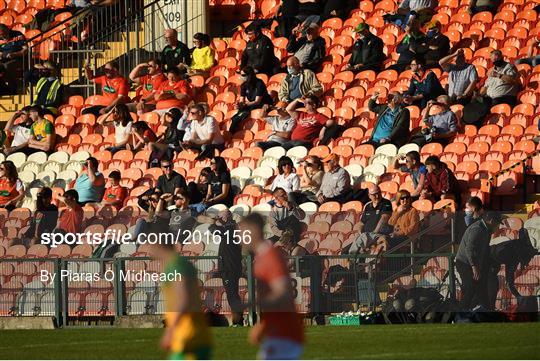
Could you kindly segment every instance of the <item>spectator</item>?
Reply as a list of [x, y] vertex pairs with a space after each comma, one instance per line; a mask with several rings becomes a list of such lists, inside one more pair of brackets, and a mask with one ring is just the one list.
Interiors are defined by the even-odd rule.
[[434, 202], [441, 199], [452, 198], [455, 200], [457, 206], [460, 206], [461, 192], [459, 184], [455, 176], [445, 163], [441, 162], [438, 157], [433, 155], [426, 158], [425, 165], [428, 172], [426, 177], [426, 181], [424, 184], [424, 189], [421, 194], [421, 199], [429, 199]]
[[125, 149], [129, 142], [129, 139], [132, 132], [133, 120], [129, 111], [128, 107], [124, 104], [118, 104], [109, 112], [103, 120], [99, 121], [100, 125], [107, 126], [113, 123], [115, 131], [115, 145], [105, 148], [113, 154], [121, 150]]
[[[450, 99], [447, 95], [442, 95], [437, 98], [437, 101], [430, 100], [424, 113], [423, 120], [427, 127], [412, 136], [411, 142], [419, 145], [420, 147], [431, 142], [437, 142], [443, 145], [448, 144], [457, 133], [458, 127], [458, 121], [455, 115], [449, 106]], [[431, 110], [434, 106], [438, 106], [442, 108], [441, 112], [435, 115], [429, 115]]]
[[294, 243], [298, 243], [302, 230], [302, 225], [301, 221], [305, 216], [305, 212], [295, 203], [289, 200], [286, 190], [282, 188], [278, 187], [273, 190], [274, 203], [273, 201], [272, 209], [269, 216], [269, 226], [273, 236], [269, 239], [274, 243], [278, 241], [286, 231], [290, 231]]
[[[296, 99], [289, 104], [286, 109], [290, 116], [296, 123], [291, 134], [291, 140], [281, 145], [284, 149], [288, 150], [296, 146], [304, 146], [310, 149], [313, 145], [322, 144], [327, 144], [331, 138], [336, 137], [339, 131], [338, 126], [333, 121], [317, 111], [319, 100], [316, 96], [309, 96], [301, 99]], [[305, 107], [305, 111], [296, 111], [295, 109], [300, 102], [304, 103]]]
[[118, 104], [123, 104], [129, 102], [128, 91], [129, 93], [129, 84], [128, 80], [120, 75], [119, 70], [119, 65], [114, 60], [105, 64], [104, 69], [105, 75], [100, 76], [96, 76], [87, 63], [85, 67], [86, 76], [88, 79], [96, 84], [101, 86], [101, 92], [107, 101], [108, 105], [107, 106], [99, 105], [91, 106], [83, 109], [81, 114], [92, 114], [97, 117], [107, 113]]
[[436, 99], [438, 96], [446, 94], [435, 73], [430, 70], [425, 70], [425, 62], [420, 58], [412, 60], [410, 65], [413, 73], [408, 91], [405, 94], [404, 99], [404, 103], [408, 105], [418, 105], [422, 110], [426, 106], [428, 101]]
[[519, 75], [516, 68], [513, 64], [504, 61], [501, 50], [493, 50], [491, 53], [491, 59], [494, 65], [488, 73], [488, 77], [480, 91], [480, 96], [475, 99], [463, 109], [463, 121], [467, 124], [473, 124], [479, 126], [485, 116], [489, 113], [492, 106], [505, 103], [514, 106], [517, 104], [517, 95], [521, 87]]
[[[294, 239], [292, 230], [285, 230], [282, 234], [278, 241], [273, 245], [281, 250], [284, 257], [300, 257], [305, 256], [309, 254], [307, 250], [303, 247], [299, 245], [297, 240]], [[295, 262], [295, 258], [291, 258], [289, 261], [289, 266], [290, 268], [294, 267]]]
[[490, 250], [489, 246], [491, 235], [494, 231], [498, 229], [501, 222], [501, 215], [497, 212], [487, 212], [481, 219], [467, 228], [461, 240], [455, 259], [456, 269], [460, 276], [462, 285], [462, 297], [460, 303], [460, 309], [465, 311], [470, 309], [477, 305], [482, 305], [487, 308], [488, 304], [487, 296], [488, 290], [487, 290], [489, 263], [489, 254]]
[[427, 24], [426, 27], [427, 31], [426, 35], [428, 40], [427, 43], [428, 47], [427, 51], [424, 56], [425, 57], [426, 67], [429, 68], [439, 67], [439, 62], [442, 58], [447, 56], [450, 52], [450, 41], [448, 37], [441, 32], [441, 24], [438, 20], [434, 20]]
[[321, 17], [321, 21], [324, 21], [330, 18], [338, 17], [344, 21], [348, 18], [349, 14], [356, 6], [356, 1], [352, 0], [327, 0], [324, 5]]
[[196, 33], [193, 37], [193, 42], [195, 47], [192, 51], [191, 55], [192, 59], [190, 66], [190, 75], [199, 75], [208, 76], [213, 65], [215, 61], [215, 57], [214, 50], [210, 46], [210, 35], [201, 33]]
[[238, 111], [231, 119], [231, 124], [229, 129], [229, 133], [233, 134], [238, 131], [241, 124], [246, 118], [248, 118], [252, 110], [261, 108], [265, 105], [272, 105], [272, 100], [267, 90], [264, 82], [256, 76], [254, 69], [248, 66], [241, 69], [240, 75], [243, 82], [240, 88], [240, 97], [235, 105]]
[[156, 166], [163, 159], [173, 159], [174, 152], [178, 150], [183, 138], [183, 133], [178, 128], [179, 121], [183, 114], [181, 110], [177, 108], [171, 108], [164, 115], [164, 119], [166, 127], [165, 132], [154, 142], [149, 142], [147, 147], [152, 151], [149, 162], [150, 166]]
[[527, 64], [532, 66], [533, 68], [540, 64], [540, 54], [536, 55], [534, 55], [535, 53], [535, 49], [540, 48], [540, 38], [537, 36], [532, 39], [527, 52], [527, 56], [528, 57], [517, 60], [515, 64], [517, 65], [520, 64]]
[[402, 40], [396, 47], [396, 52], [400, 55], [396, 63], [388, 68], [395, 70], [399, 73], [404, 72], [411, 63], [413, 59], [419, 58], [427, 52], [428, 48], [428, 39], [420, 29], [420, 24], [416, 21], [412, 21], [406, 28], [406, 33]]
[[300, 191], [293, 192], [289, 194], [290, 199], [297, 204], [301, 204], [305, 202], [317, 202], [317, 194], [321, 186], [324, 175], [323, 165], [320, 158], [316, 156], [307, 156], [302, 162], [304, 169], [303, 175], [300, 180]]
[[295, 192], [300, 190], [300, 179], [295, 170], [292, 160], [286, 156], [282, 156], [278, 162], [277, 168], [279, 173], [274, 179], [269, 190], [273, 191], [279, 188], [284, 190], [288, 194]]
[[468, 11], [472, 14], [476, 14], [485, 11], [487, 11], [495, 15], [500, 4], [501, 4], [501, 0], [471, 0], [469, 3], [469, 7]]
[[406, 190], [401, 190], [397, 192], [396, 197], [397, 209], [392, 214], [388, 221], [389, 226], [393, 227], [391, 233], [382, 237], [378, 240], [384, 244], [383, 249], [387, 250], [400, 244], [409, 238], [413, 238], [419, 231], [420, 220], [418, 211], [412, 207], [412, 199], [410, 193]]
[[[419, 198], [423, 189], [426, 180], [427, 170], [424, 164], [421, 162], [420, 153], [416, 151], [409, 151], [405, 156], [399, 155], [395, 158], [394, 163], [394, 169], [399, 169], [401, 172], [408, 173], [411, 177], [413, 184], [414, 189], [410, 196], [414, 200]], [[401, 161], [405, 161], [405, 165], [402, 165]]]
[[[448, 73], [448, 94], [451, 98], [452, 103], [455, 103], [465, 105], [469, 103], [472, 97], [478, 83], [478, 76], [476, 68], [473, 64], [467, 63], [465, 57], [463, 50], [460, 48], [455, 52], [441, 59], [439, 63], [442, 69]], [[450, 63], [454, 60], [454, 64]]]
[[[256, 142], [254, 146], [260, 147], [264, 151], [275, 146], [279, 146], [290, 140], [292, 130], [296, 123], [290, 116], [286, 109], [286, 102], [278, 102], [275, 107], [277, 114], [276, 116], [266, 117], [264, 118], [267, 123], [272, 126], [273, 131], [266, 141]], [[263, 108], [265, 115], [270, 107], [264, 106]]]
[[[186, 190], [182, 189], [174, 196], [174, 209], [170, 212], [169, 225], [169, 230], [175, 235], [182, 234], [182, 232], [186, 230], [190, 231], [194, 228], [198, 221], [195, 219], [193, 211], [189, 208], [190, 198], [190, 194]], [[157, 205], [162, 209], [164, 205], [164, 201], [161, 201], [161, 205]]]
[[167, 206], [171, 204], [174, 199], [174, 196], [178, 194], [182, 190], [186, 190], [187, 188], [185, 178], [180, 174], [174, 171], [172, 163], [169, 159], [163, 159], [160, 163], [163, 174], [157, 178], [156, 187], [145, 192], [140, 198], [138, 204], [142, 209], [147, 210], [152, 209], [152, 203], [160, 199], [161, 199], [165, 202]]
[[161, 61], [164, 66], [165, 70], [168, 71], [181, 65], [185, 67], [190, 64], [190, 53], [189, 49], [185, 44], [178, 40], [178, 34], [177, 30], [173, 29], [166, 29], [164, 35], [164, 37], [167, 44], [163, 50], [161, 56]]
[[136, 112], [140, 115], [153, 109], [155, 109], [155, 92], [160, 88], [161, 84], [167, 81], [167, 77], [163, 74], [161, 61], [157, 59], [152, 59], [146, 63], [142, 63], [136, 66], [129, 75], [130, 80], [139, 84], [137, 91], [137, 96], [134, 100], [136, 101], [127, 105], [131, 112]]
[[89, 203], [99, 203], [103, 198], [105, 187], [105, 179], [102, 173], [98, 169], [99, 164], [97, 159], [93, 157], [89, 157], [84, 164], [80, 176], [76, 179], [74, 188], [77, 194], [78, 202], [83, 206]]
[[[30, 106], [26, 106], [19, 111], [15, 112], [7, 123], [5, 127], [5, 132], [9, 134], [12, 138], [11, 145], [7, 146], [5, 142], [3, 148], [3, 154], [8, 155], [24, 149], [28, 146], [28, 143], [31, 136], [31, 127], [33, 122], [31, 117], [29, 115]], [[16, 125], [14, 124], [17, 119], [20, 119], [20, 122]]]
[[201, 170], [199, 174], [196, 182], [190, 182], [188, 185], [188, 192], [190, 195], [190, 199], [191, 203], [195, 204], [200, 203], [205, 199], [208, 192], [209, 182], [211, 175], [212, 171], [210, 167], [206, 167]]
[[484, 213], [484, 208], [483, 203], [481, 199], [475, 196], [473, 196], [466, 202], [465, 207], [465, 225], [468, 227], [480, 219]]
[[244, 68], [248, 66], [252, 67], [256, 73], [263, 73], [270, 76], [274, 74], [278, 64], [278, 60], [274, 54], [274, 46], [271, 40], [266, 36], [262, 34], [259, 26], [251, 24], [245, 30], [248, 40], [245, 50], [242, 54], [240, 67]]
[[28, 144], [27, 148], [23, 149], [23, 152], [28, 155], [37, 152], [42, 151], [48, 153], [54, 150], [54, 147], [56, 138], [54, 125], [47, 119], [43, 117], [44, 115], [44, 111], [41, 107], [33, 106], [29, 110], [29, 116], [33, 122], [30, 129], [30, 137], [28, 140]]
[[23, 57], [27, 52], [27, 44], [25, 36], [20, 32], [15, 30], [11, 30], [4, 24], [0, 24], [0, 65], [5, 69], [8, 83], [14, 82], [20, 75], [23, 67]]
[[417, 21], [421, 25], [422, 25], [429, 21], [434, 14], [434, 9], [437, 5], [437, 1], [433, 0], [405, 0], [401, 2], [399, 7], [395, 13], [383, 16], [388, 21], [393, 22], [400, 27], [404, 28], [413, 21]]
[[191, 106], [190, 111], [190, 115], [192, 119], [189, 127], [184, 138], [183, 147], [200, 150], [200, 152], [196, 159], [197, 160], [208, 158], [212, 158], [216, 149], [220, 151], [224, 150], [224, 140], [216, 120], [212, 116], [207, 115], [205, 107], [201, 104], [196, 104]]
[[317, 200], [319, 204], [331, 201], [335, 201], [343, 203], [349, 200], [351, 188], [349, 172], [339, 165], [339, 156], [335, 154], [330, 154], [321, 161], [325, 164], [325, 169], [326, 171], [324, 175], [318, 192], [317, 193]]
[[391, 230], [388, 223], [392, 213], [392, 203], [388, 200], [382, 197], [381, 190], [377, 185], [373, 185], [368, 192], [370, 201], [366, 203], [361, 217], [358, 231], [359, 235], [349, 249], [349, 254], [364, 253], [373, 245], [374, 245], [379, 237], [390, 234]]
[[58, 108], [64, 103], [64, 87], [59, 77], [57, 65], [56, 65], [49, 61], [46, 61], [42, 64], [36, 64], [32, 70], [28, 72], [25, 80], [30, 83], [36, 86], [35, 91], [36, 95], [34, 99], [33, 106], [39, 106], [43, 108], [46, 114], [58, 115]]
[[171, 68], [167, 73], [167, 80], [163, 82], [154, 94], [156, 103], [156, 108], [157, 113], [162, 114], [166, 113], [170, 108], [184, 108], [191, 100], [191, 88], [186, 73], [186, 68], [182, 67], [175, 68]]
[[133, 124], [132, 129], [132, 143], [131, 150], [134, 152], [141, 150], [147, 146], [151, 143], [156, 142], [158, 138], [155, 133], [148, 125], [145, 121], [139, 120]]
[[77, 191], [74, 189], [70, 189], [65, 192], [62, 196], [58, 196], [58, 200], [66, 205], [66, 207], [61, 213], [58, 219], [58, 225], [56, 230], [57, 232], [75, 234], [82, 232], [82, 227], [84, 216], [84, 212], [79, 202], [79, 197]]
[[24, 234], [23, 237], [27, 246], [39, 244], [41, 239], [41, 235], [45, 233], [51, 233], [56, 228], [58, 219], [58, 209], [56, 205], [52, 204], [52, 190], [46, 186], [38, 190], [36, 202], [36, 208], [33, 215], [30, 219], [29, 227]]
[[207, 208], [216, 204], [224, 204], [229, 207], [232, 206], [232, 202], [234, 197], [231, 186], [231, 179], [230, 172], [224, 158], [217, 156], [211, 160], [211, 170], [207, 195], [201, 203], [191, 205], [190, 207], [195, 210], [197, 214], [204, 212]]
[[345, 66], [345, 70], [350, 70], [356, 73], [367, 70], [372, 70], [379, 73], [383, 67], [383, 63], [386, 58], [384, 51], [384, 44], [381, 39], [370, 32], [369, 25], [365, 23], [360, 23], [355, 30], [356, 34], [357, 34], [355, 43], [353, 44], [352, 53], [349, 61]]
[[308, 69], [302, 69], [299, 60], [293, 56], [287, 60], [287, 69], [288, 73], [282, 82], [278, 94], [279, 100], [286, 103], [304, 97], [313, 96], [318, 97], [322, 95], [323, 91], [323, 88], [319, 82], [314, 72]]
[[287, 37], [291, 33], [293, 28], [297, 25], [298, 21], [296, 17], [299, 11], [299, 5], [298, 0], [283, 0], [280, 7], [277, 12], [277, 16], [276, 17], [278, 21], [278, 25], [276, 29], [276, 36], [283, 37]]
[[24, 186], [22, 182], [19, 178], [16, 166], [12, 161], [8, 160], [0, 163], [0, 208], [4, 208], [10, 211], [16, 208], [19, 201], [23, 199], [24, 195]]
[[119, 171], [115, 170], [110, 173], [108, 177], [110, 186], [107, 188], [105, 190], [102, 201], [102, 205], [110, 205], [114, 207], [118, 210], [122, 208], [125, 201], [128, 195], [128, 189], [120, 185], [121, 175]]
[[300, 64], [303, 68], [311, 70], [314, 72], [319, 72], [324, 58], [326, 55], [326, 43], [324, 38], [320, 37], [319, 33], [320, 29], [316, 23], [311, 23], [305, 31], [305, 35], [301, 34], [302, 23], [293, 29], [288, 41], [287, 52], [294, 53], [294, 57], [298, 59]]
[[367, 143], [371, 144], [377, 147], [384, 144], [394, 144], [398, 148], [406, 143], [409, 137], [410, 119], [410, 113], [408, 109], [403, 107], [403, 100], [402, 95], [398, 92], [390, 92], [387, 97], [387, 104], [377, 104], [377, 99], [380, 94], [376, 91], [369, 100], [368, 104], [369, 110], [377, 114], [377, 120], [374, 126], [371, 138]]

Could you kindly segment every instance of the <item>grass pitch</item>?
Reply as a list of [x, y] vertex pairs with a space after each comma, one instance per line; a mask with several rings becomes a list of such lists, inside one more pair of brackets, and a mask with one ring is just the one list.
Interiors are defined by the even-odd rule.
[[[311, 359], [538, 359], [540, 355], [540, 323], [501, 324], [417, 325], [370, 325], [355, 327], [333, 326], [313, 326], [306, 329], [306, 344], [304, 358]], [[159, 359], [167, 356], [158, 349], [158, 342], [163, 330], [157, 329], [72, 328], [55, 330], [4, 330], [0, 332], [0, 359]], [[247, 328], [213, 328], [215, 346], [213, 357], [220, 359], [253, 359], [256, 355], [256, 348], [246, 342]]]

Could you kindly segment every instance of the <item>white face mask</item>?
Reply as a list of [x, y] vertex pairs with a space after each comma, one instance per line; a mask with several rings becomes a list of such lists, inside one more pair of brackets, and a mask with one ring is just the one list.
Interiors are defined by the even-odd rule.
[[287, 69], [288, 73], [292, 75], [296, 75], [298, 72], [298, 70], [292, 67], [287, 67]]
[[240, 76], [240, 80], [243, 82], [246, 82], [247, 80], [247, 76]]

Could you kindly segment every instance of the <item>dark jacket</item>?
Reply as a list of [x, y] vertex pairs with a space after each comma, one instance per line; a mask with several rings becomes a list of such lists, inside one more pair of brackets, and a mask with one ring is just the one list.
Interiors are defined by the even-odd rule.
[[362, 64], [365, 66], [369, 66], [376, 65], [382, 68], [383, 63], [386, 57], [383, 51], [384, 45], [383, 41], [378, 37], [371, 33], [362, 40], [358, 39], [354, 44], [352, 50], [352, 54], [349, 63], [352, 66]]
[[[331, 18], [337, 17], [343, 20], [347, 19], [351, 10], [353, 10], [356, 6], [357, 1], [353, 0], [326, 0], [323, 11], [321, 15], [321, 21]], [[332, 10], [336, 12], [336, 16], [331, 14]]]
[[491, 237], [491, 233], [483, 220], [479, 220], [468, 227], [465, 232], [461, 240], [456, 256], [456, 261], [472, 266], [477, 266], [480, 270], [488, 261], [490, 253], [490, 249], [489, 245]]
[[448, 55], [450, 51], [450, 41], [448, 37], [442, 33], [438, 33], [437, 35], [428, 39], [428, 46], [435, 46], [439, 47], [436, 50], [428, 49], [425, 55], [425, 60], [428, 65], [433, 65], [438, 66], [439, 60]]
[[428, 39], [422, 32], [416, 36], [413, 36], [409, 34], [405, 35], [401, 42], [397, 45], [396, 50], [400, 55], [397, 63], [402, 64], [410, 64], [413, 59], [418, 56], [424, 56], [428, 49]]
[[[400, 112], [397, 114], [390, 137], [390, 142], [398, 147], [398, 148], [405, 144], [408, 141], [410, 133], [410, 111], [406, 108], [402, 108]], [[388, 104], [377, 104], [375, 100], [370, 99], [368, 104], [369, 110], [376, 113], [378, 118], [375, 124], [373, 129], [377, 128], [379, 121], [381, 117], [388, 109]]]
[[422, 100], [417, 104], [422, 108], [426, 106], [428, 101], [431, 100], [436, 99], [437, 97], [446, 93], [435, 73], [431, 71], [427, 71], [421, 78], [416, 75], [413, 75], [410, 82], [409, 88], [405, 94], [412, 96], [422, 94], [423, 96]]
[[265, 35], [261, 34], [257, 39], [248, 42], [241, 58], [241, 67], [250, 66], [260, 73], [264, 73], [271, 76], [274, 73], [274, 69], [277, 65], [278, 61], [274, 54], [274, 46], [271, 40]]
[[[315, 72], [319, 71], [322, 64], [323, 60], [326, 55], [326, 44], [325, 39], [319, 36], [314, 41], [314, 45], [311, 50], [308, 61], [300, 65], [304, 68], [310, 69]], [[292, 53], [296, 53], [303, 45], [307, 43], [307, 38], [303, 36], [297, 39], [295, 35], [290, 35], [287, 47], [287, 52]]]

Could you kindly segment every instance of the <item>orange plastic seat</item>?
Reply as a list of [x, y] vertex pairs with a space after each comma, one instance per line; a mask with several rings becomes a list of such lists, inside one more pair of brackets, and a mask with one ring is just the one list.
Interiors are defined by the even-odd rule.
[[478, 131], [478, 135], [487, 135], [493, 137], [495, 137], [499, 135], [500, 133], [500, 128], [498, 125], [494, 124], [489, 124], [481, 127]]
[[311, 155], [317, 156], [322, 159], [329, 155], [331, 153], [330, 149], [326, 146], [324, 145], [320, 145], [322, 146], [317, 146], [311, 149], [308, 154]]
[[444, 152], [453, 153], [460, 155], [464, 154], [467, 150], [467, 145], [463, 143], [455, 142], [449, 144], [444, 148]]

